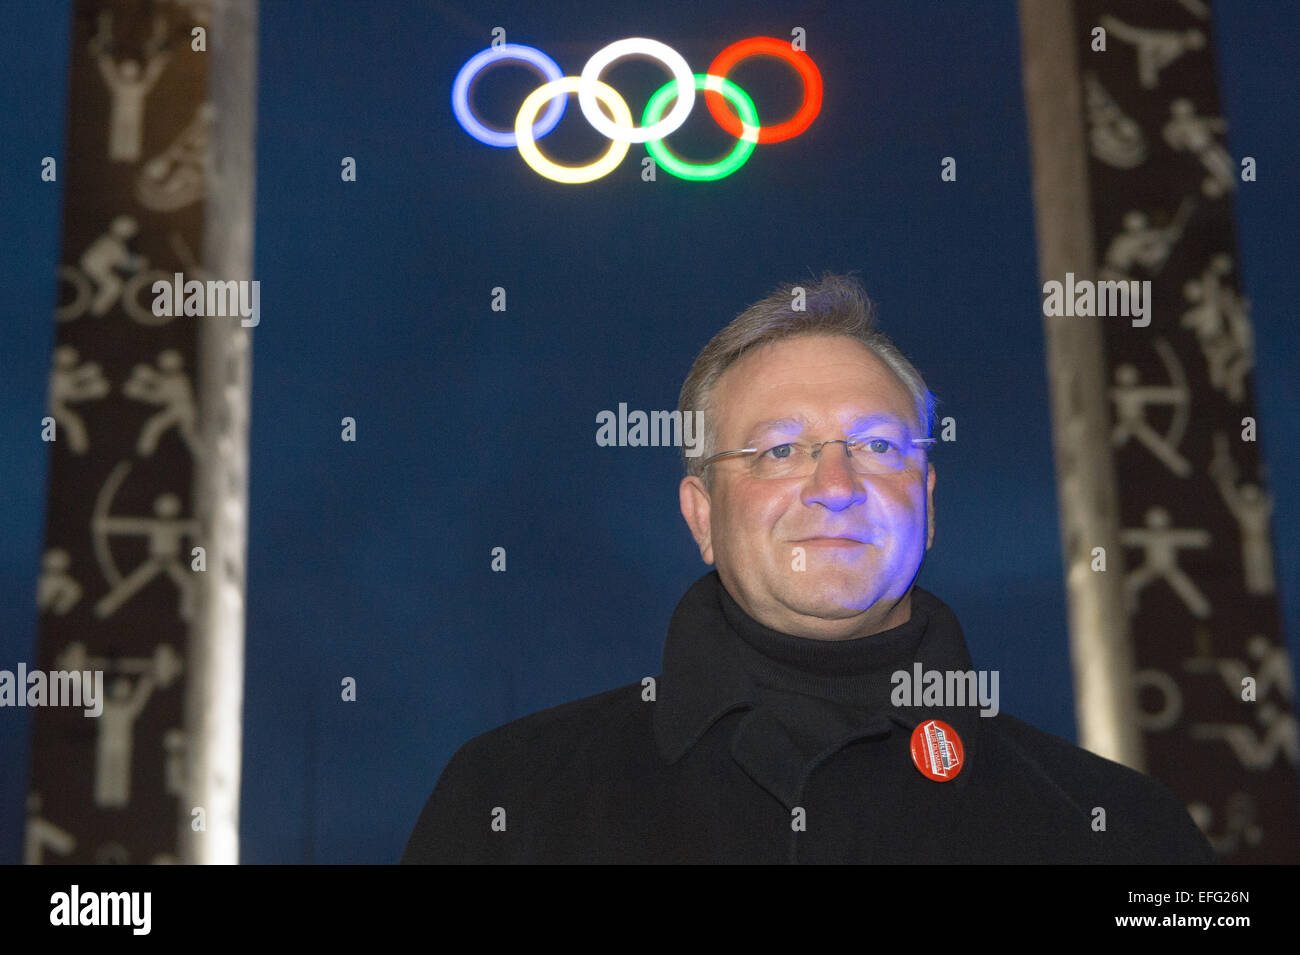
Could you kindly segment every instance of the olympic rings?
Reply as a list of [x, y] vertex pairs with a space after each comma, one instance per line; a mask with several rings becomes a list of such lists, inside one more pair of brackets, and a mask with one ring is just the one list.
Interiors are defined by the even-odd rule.
[[[670, 152], [662, 139], [646, 142], [647, 149], [661, 168], [680, 178], [698, 181], [706, 181], [724, 178], [739, 169], [748, 160], [758, 141], [759, 131], [757, 110], [751, 98], [739, 87], [730, 81], [713, 75], [696, 74], [694, 78], [695, 88], [718, 93], [734, 103], [744, 124], [742, 135], [731, 153], [720, 161], [710, 164], [694, 164], [685, 162]], [[642, 123], [647, 126], [658, 119], [668, 99], [676, 95], [678, 82], [674, 79], [653, 94], [645, 107]]]
[[[507, 43], [485, 49], [469, 59], [458, 72], [452, 88], [453, 115], [470, 136], [490, 146], [516, 147], [527, 165], [542, 176], [563, 183], [591, 182], [611, 172], [624, 159], [630, 143], [644, 143], [657, 165], [676, 177], [698, 181], [720, 179], [736, 171], [747, 161], [756, 145], [785, 141], [805, 131], [821, 111], [823, 92], [821, 73], [807, 53], [787, 41], [769, 37], [753, 37], [724, 48], [704, 74], [693, 74], [684, 58], [665, 43], [638, 36], [607, 44], [589, 59], [578, 76], [565, 76], [555, 60], [533, 47]], [[751, 97], [725, 76], [739, 61], [758, 55], [774, 56], [786, 61], [798, 72], [803, 84], [803, 102], [794, 116], [778, 124], [762, 125]], [[521, 62], [545, 78], [545, 83], [526, 97], [511, 131], [493, 129], [477, 118], [469, 101], [472, 84], [485, 69], [505, 61]], [[573, 92], [588, 123], [613, 142], [601, 158], [583, 166], [564, 166], [543, 156], [536, 143], [558, 125]], [[663, 140], [684, 125], [695, 103], [700, 89], [710, 113], [723, 129], [738, 140], [730, 155], [710, 165], [684, 162], [669, 150]], [[615, 61], [630, 56], [646, 57], [663, 65], [673, 78], [652, 95], [637, 127], [624, 98], [599, 78]], [[662, 115], [670, 100], [676, 101], [666, 116]]]

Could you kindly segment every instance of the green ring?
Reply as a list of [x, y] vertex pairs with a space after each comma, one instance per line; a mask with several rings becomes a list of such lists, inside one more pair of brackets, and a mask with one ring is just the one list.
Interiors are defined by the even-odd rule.
[[[723, 159], [711, 164], [701, 164], [685, 162], [669, 152], [663, 138], [649, 140], [644, 144], [659, 167], [679, 178], [696, 181], [711, 181], [721, 179], [737, 171], [748, 159], [757, 144], [740, 138], [733, 150]], [[759, 122], [756, 107], [748, 94], [731, 81], [722, 77], [720, 93], [733, 104], [743, 123], [758, 128]], [[678, 81], [673, 79], [656, 91], [649, 99], [643, 112], [642, 125], [647, 126], [659, 121], [667, 106], [675, 97]], [[704, 90], [708, 78], [706, 74], [694, 74], [694, 85], [697, 90]]]

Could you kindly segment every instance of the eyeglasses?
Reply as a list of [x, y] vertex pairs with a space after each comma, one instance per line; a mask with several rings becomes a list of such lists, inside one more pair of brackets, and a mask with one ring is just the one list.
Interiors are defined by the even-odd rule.
[[827, 444], [842, 443], [851, 468], [857, 473], [878, 475], [902, 472], [909, 467], [915, 447], [928, 447], [934, 445], [938, 439], [928, 438], [913, 438], [905, 448], [888, 438], [875, 437], [858, 440], [839, 439], [816, 443], [788, 442], [765, 448], [747, 448], [724, 451], [712, 455], [701, 464], [702, 469], [728, 456], [751, 455], [750, 468], [752, 476], [767, 479], [806, 477], [814, 473], [821, 450]]

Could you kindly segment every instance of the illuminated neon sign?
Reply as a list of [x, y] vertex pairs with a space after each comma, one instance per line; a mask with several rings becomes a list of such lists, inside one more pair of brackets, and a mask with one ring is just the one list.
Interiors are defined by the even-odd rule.
[[[820, 71], [809, 56], [785, 40], [754, 36], [723, 49], [704, 74], [694, 74], [683, 57], [666, 44], [647, 38], [628, 38], [606, 45], [589, 59], [578, 76], [565, 76], [556, 62], [536, 48], [509, 42], [485, 49], [469, 59], [458, 72], [452, 87], [452, 108], [458, 122], [469, 135], [488, 146], [517, 149], [526, 164], [544, 178], [568, 184], [591, 182], [608, 174], [621, 163], [632, 143], [644, 143], [657, 165], [678, 178], [700, 181], [717, 180], [732, 174], [748, 160], [756, 145], [785, 141], [807, 130], [820, 111], [823, 91]], [[794, 116], [780, 124], [761, 126], [756, 107], [747, 93], [725, 76], [738, 62], [754, 55], [778, 56], [797, 70], [803, 85], [803, 101]], [[470, 86], [483, 71], [502, 62], [523, 63], [546, 81], [523, 100], [512, 131], [495, 130], [478, 119], [470, 103]], [[560, 165], [544, 155], [536, 143], [559, 125], [570, 95], [575, 94], [586, 121], [612, 143], [598, 159], [581, 166]], [[702, 91], [707, 109], [720, 126], [738, 140], [734, 149], [719, 162], [686, 163], [669, 150], [664, 140], [685, 123], [697, 100], [697, 91]], [[630, 55], [644, 57], [662, 64], [674, 77], [650, 96], [638, 127], [624, 98], [599, 78], [611, 64]]]

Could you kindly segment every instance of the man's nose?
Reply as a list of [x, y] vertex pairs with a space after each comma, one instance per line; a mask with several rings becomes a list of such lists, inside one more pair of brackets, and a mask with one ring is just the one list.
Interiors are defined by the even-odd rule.
[[835, 512], [866, 500], [865, 486], [862, 476], [853, 469], [846, 444], [841, 442], [823, 444], [815, 460], [815, 468], [804, 488], [803, 499], [806, 504], [820, 504]]

